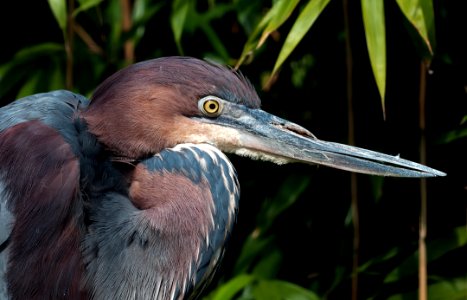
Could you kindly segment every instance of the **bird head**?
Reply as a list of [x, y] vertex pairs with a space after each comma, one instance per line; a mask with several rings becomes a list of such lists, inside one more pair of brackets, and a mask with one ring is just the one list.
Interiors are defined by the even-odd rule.
[[96, 90], [91, 99], [91, 103], [83, 115], [91, 132], [111, 151], [117, 155], [136, 159], [160, 152], [163, 148], [169, 148], [182, 143], [207, 143], [215, 146], [225, 152], [273, 162], [280, 164], [295, 162], [324, 165], [340, 169], [362, 173], [387, 176], [418, 177], [445, 176], [443, 172], [400, 158], [360, 148], [319, 140], [305, 128], [261, 110], [259, 97], [250, 82], [238, 72], [220, 65], [188, 57], [165, 57], [137, 63], [119, 71], [103, 82]]

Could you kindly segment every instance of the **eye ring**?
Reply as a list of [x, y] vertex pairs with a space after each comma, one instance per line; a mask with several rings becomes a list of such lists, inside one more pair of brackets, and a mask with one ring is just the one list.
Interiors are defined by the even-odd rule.
[[216, 97], [212, 96], [208, 96], [201, 99], [200, 100], [198, 104], [198, 107], [203, 114], [210, 117], [216, 117], [220, 115], [222, 111], [223, 106], [222, 105], [222, 100]]

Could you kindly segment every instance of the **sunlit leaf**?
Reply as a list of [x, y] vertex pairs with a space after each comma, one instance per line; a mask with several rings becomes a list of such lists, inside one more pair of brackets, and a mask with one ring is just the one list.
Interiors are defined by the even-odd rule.
[[103, 0], [80, 0], [78, 1], [80, 5], [79, 6], [73, 13], [74, 18], [79, 12], [85, 11], [99, 5]]
[[296, 47], [306, 34], [327, 5], [330, 0], [310, 0], [305, 7], [295, 22], [286, 39], [275, 64], [273, 71], [272, 76], [277, 72], [287, 58]]
[[418, 0], [412, 1], [400, 0], [396, 0], [401, 10], [405, 16], [414, 27], [415, 28], [426, 45], [431, 55], [433, 54], [433, 50], [435, 42], [435, 31], [434, 16], [433, 5], [432, 0]]
[[67, 25], [67, 11], [66, 0], [48, 0], [49, 5], [57, 22], [58, 22], [59, 26], [63, 32], [65, 32]]
[[384, 112], [385, 104], [386, 74], [386, 40], [384, 8], [384, 0], [361, 0], [362, 8], [362, 12], [365, 30], [366, 41], [371, 64], [373, 72], [380, 95], [382, 107]]
[[183, 54], [183, 50], [181, 44], [181, 39], [187, 15], [192, 4], [192, 0], [174, 0], [172, 8], [172, 12], [170, 20], [171, 20], [171, 25], [174, 36], [174, 38], [180, 54]]
[[[276, 29], [288, 18], [298, 2], [294, 1], [280, 0], [274, 3], [272, 7], [264, 16], [261, 20], [256, 26], [254, 30], [249, 36], [248, 40], [245, 44], [244, 48], [240, 57], [236, 65], [237, 69], [241, 65], [250, 54], [256, 49], [260, 47], [260, 43], [259, 42], [262, 37], [263, 40], [268, 37], [264, 33], [268, 25], [273, 22], [277, 25]], [[282, 14], [280, 10], [284, 8], [282, 7], [289, 8], [290, 12], [289, 14]], [[272, 32], [271, 28], [276, 27], [272, 24], [269, 31]], [[277, 22], [272, 20], [277, 19]]]
[[224, 284], [217, 289], [209, 299], [214, 300], [226, 300], [233, 299], [235, 295], [239, 292], [246, 286], [255, 280], [255, 277], [252, 275], [243, 274], [235, 277]]
[[271, 33], [276, 30], [288, 19], [295, 8], [299, 1], [300, 0], [277, 0], [274, 4], [270, 11], [268, 13], [268, 20], [267, 25], [263, 32], [259, 41], [257, 47], [260, 47]]

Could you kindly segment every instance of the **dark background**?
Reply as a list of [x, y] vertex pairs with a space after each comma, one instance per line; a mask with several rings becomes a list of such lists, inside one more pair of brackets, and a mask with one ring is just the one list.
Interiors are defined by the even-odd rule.
[[[279, 253], [279, 262], [271, 263], [272, 277], [300, 285], [330, 299], [350, 299], [353, 229], [348, 216], [350, 207], [350, 173], [323, 167], [296, 165], [279, 166], [232, 156], [242, 187], [242, 198], [238, 223], [219, 279], [221, 284], [238, 273], [238, 258], [245, 240], [258, 226], [258, 216], [282, 194], [300, 182], [306, 182], [306, 187], [293, 203], [273, 220], [265, 235], [273, 238], [272, 248], [260, 252], [245, 268], [253, 274], [258, 262], [270, 252]], [[466, 278], [467, 258], [465, 242], [455, 247], [446, 246], [454, 242], [453, 229], [466, 225], [467, 206], [466, 137], [447, 142], [446, 133], [467, 128], [461, 121], [467, 113], [466, 13], [461, 1], [434, 1], [437, 46], [427, 76], [426, 115], [427, 165], [448, 173], [448, 177], [428, 179], [428, 251], [442, 254], [428, 263], [429, 283]], [[265, 74], [271, 71], [285, 37], [297, 16], [298, 10], [256, 54], [250, 63], [240, 68], [256, 87], [263, 101], [263, 109], [304, 126], [321, 139], [347, 143], [347, 117], [345, 41], [342, 1], [332, 1], [282, 68], [276, 81], [267, 92], [261, 89]], [[352, 79], [356, 145], [418, 161], [420, 140], [419, 117], [420, 56], [416, 39], [395, 1], [385, 1], [387, 40], [388, 75], [386, 101], [386, 116], [384, 120], [379, 96], [368, 59], [359, 1], [349, 1], [350, 36], [353, 58], [353, 72]], [[364, 299], [374, 296], [379, 300], [402, 292], [412, 296], [417, 287], [417, 267], [391, 284], [384, 284], [384, 279], [395, 267], [408, 268], [403, 264], [413, 256], [417, 248], [420, 210], [420, 181], [416, 179], [380, 178], [357, 174], [360, 224], [360, 264], [370, 262], [371, 267], [360, 274], [359, 298]], [[0, 65], [9, 64], [20, 49], [44, 42], [63, 43], [63, 36], [46, 1], [6, 1], [0, 12]], [[171, 5], [162, 5], [161, 9], [145, 23], [145, 32], [135, 51], [136, 61], [162, 56], [179, 55], [170, 26]], [[122, 66], [122, 49], [115, 49], [120, 60], [105, 55], [96, 60], [77, 39], [75, 43], [74, 90], [88, 95], [102, 80]], [[40, 57], [20, 65], [0, 79], [0, 99], [2, 106], [12, 101], [27, 78], [37, 70], [48, 70], [50, 58]], [[239, 23], [235, 12], [229, 12], [211, 23], [232, 58], [238, 58], [249, 35]], [[80, 15], [77, 20], [105, 50], [110, 26], [105, 21], [97, 22], [99, 12], [91, 10]], [[208, 38], [200, 30], [184, 33], [182, 43], [185, 55], [203, 58], [213, 51]], [[293, 84], [294, 64], [304, 66], [302, 85]], [[105, 67], [101, 73], [90, 72], [98, 59]], [[269, 1], [257, 1], [258, 11], [271, 7]], [[205, 11], [209, 4], [198, 0], [197, 11]], [[47, 84], [38, 84], [35, 92], [47, 91]], [[395, 249], [394, 257], [378, 260]], [[58, 58], [63, 67], [65, 58]], [[42, 81], [52, 80], [45, 76]]]

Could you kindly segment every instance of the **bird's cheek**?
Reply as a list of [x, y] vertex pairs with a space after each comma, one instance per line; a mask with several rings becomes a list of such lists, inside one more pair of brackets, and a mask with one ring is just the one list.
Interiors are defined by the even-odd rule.
[[172, 139], [176, 141], [176, 144], [185, 143], [195, 143], [193, 144], [207, 143], [213, 145], [226, 152], [232, 152], [233, 149], [238, 147], [241, 143], [240, 134], [236, 129], [217, 125], [198, 122], [190, 120], [191, 123], [197, 123], [195, 124], [187, 124], [178, 127], [180, 128], [172, 133]]

